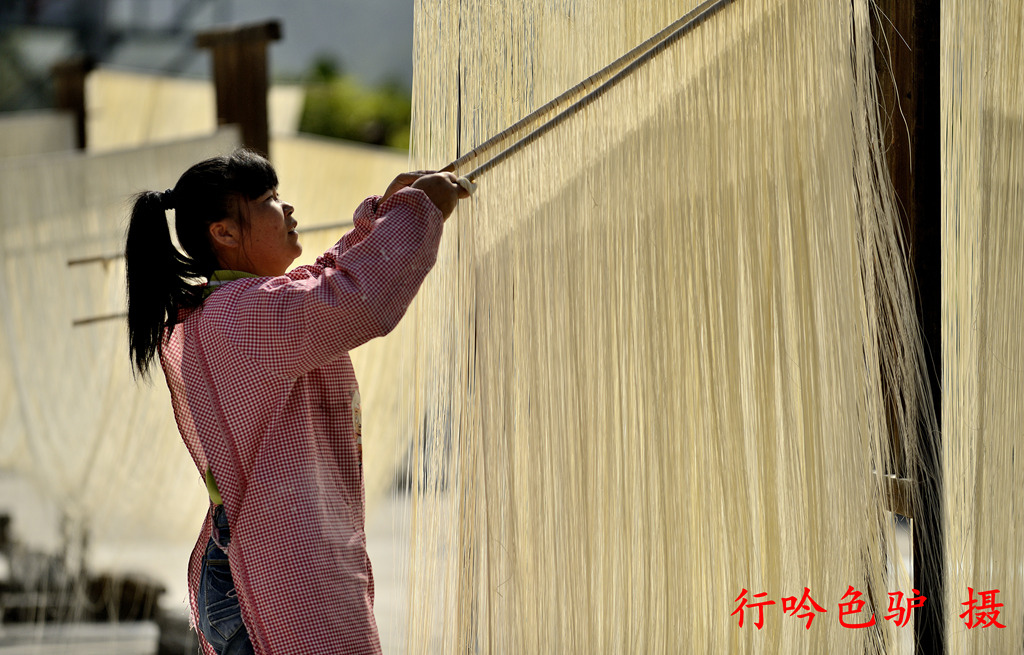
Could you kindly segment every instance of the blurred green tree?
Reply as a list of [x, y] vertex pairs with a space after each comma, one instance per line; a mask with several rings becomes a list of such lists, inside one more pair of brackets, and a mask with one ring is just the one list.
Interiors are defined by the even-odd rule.
[[411, 95], [396, 82], [388, 82], [374, 88], [368, 87], [344, 72], [339, 63], [333, 57], [321, 55], [314, 60], [307, 75], [305, 98], [299, 129], [302, 132], [404, 149], [409, 147], [411, 113]]

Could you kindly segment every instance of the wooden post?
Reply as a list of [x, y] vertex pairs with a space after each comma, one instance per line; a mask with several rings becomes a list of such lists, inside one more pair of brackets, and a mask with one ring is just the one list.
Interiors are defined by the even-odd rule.
[[84, 150], [87, 144], [85, 84], [87, 74], [93, 69], [92, 59], [85, 55], [76, 55], [52, 65], [51, 71], [54, 85], [54, 105], [59, 110], [70, 112], [74, 116], [76, 135], [76, 145], [78, 149]]
[[886, 17], [874, 24], [877, 47], [876, 58], [883, 117], [887, 122], [887, 150], [889, 168], [901, 211], [918, 302], [917, 310], [923, 337], [933, 401], [939, 422], [937, 435], [923, 435], [922, 466], [924, 472], [917, 481], [922, 502], [915, 510], [913, 525], [914, 585], [928, 600], [914, 613], [917, 652], [938, 655], [945, 653], [943, 600], [945, 593], [942, 484], [941, 395], [942, 358], [941, 319], [942, 294], [941, 281], [940, 62], [940, 0], [877, 0], [878, 10]]
[[212, 50], [213, 78], [215, 86], [218, 124], [239, 124], [244, 145], [265, 155], [269, 153], [269, 129], [267, 105], [268, 86], [267, 59], [267, 43], [281, 38], [281, 21], [274, 20], [261, 23], [209, 30], [197, 34], [196, 46]]

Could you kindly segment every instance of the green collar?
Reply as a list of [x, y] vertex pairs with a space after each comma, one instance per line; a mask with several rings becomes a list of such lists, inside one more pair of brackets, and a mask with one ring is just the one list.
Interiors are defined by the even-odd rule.
[[215, 270], [210, 276], [209, 281], [204, 288], [203, 293], [204, 299], [213, 293], [219, 286], [235, 280], [251, 277], [258, 277], [260, 276], [245, 271], [225, 270]]

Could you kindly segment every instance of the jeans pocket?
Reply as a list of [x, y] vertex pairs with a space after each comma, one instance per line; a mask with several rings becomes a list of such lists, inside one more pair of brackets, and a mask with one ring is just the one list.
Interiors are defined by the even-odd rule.
[[240, 607], [230, 571], [229, 562], [220, 549], [213, 545], [212, 541], [202, 564], [198, 594], [199, 627], [204, 636], [217, 653], [247, 653], [252, 652], [241, 614]]
[[[233, 596], [208, 604], [206, 610], [206, 622], [219, 636], [222, 644], [230, 642], [244, 625], [237, 597]], [[216, 639], [211, 640], [211, 645], [217, 646]]]

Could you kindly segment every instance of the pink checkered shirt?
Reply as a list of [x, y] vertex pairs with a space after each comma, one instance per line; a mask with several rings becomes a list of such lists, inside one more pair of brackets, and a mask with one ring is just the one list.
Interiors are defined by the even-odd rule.
[[[201, 476], [212, 469], [232, 527], [229, 558], [243, 616], [257, 655], [379, 653], [380, 645], [373, 613], [373, 575], [366, 551], [364, 492], [360, 448], [356, 439], [359, 395], [348, 352], [371, 339], [389, 333], [400, 320], [435, 261], [444, 218], [422, 191], [404, 188], [375, 209], [377, 198], [366, 199], [355, 212], [355, 227], [313, 264], [274, 278], [243, 278], [223, 285], [197, 309], [182, 311], [181, 322], [163, 341], [161, 356], [179, 430]], [[201, 559], [212, 527], [206, 520], [189, 565], [189, 597], [194, 622]], [[215, 654], [200, 634], [204, 653]]]

